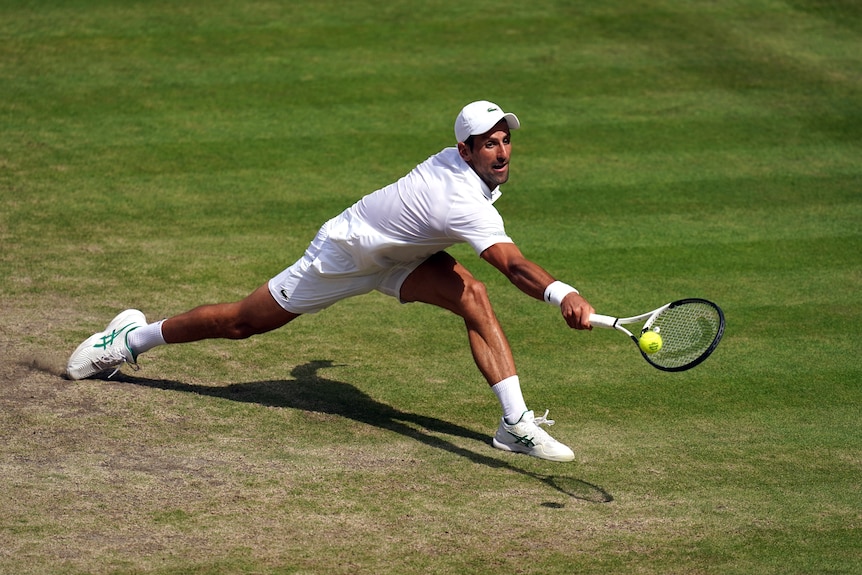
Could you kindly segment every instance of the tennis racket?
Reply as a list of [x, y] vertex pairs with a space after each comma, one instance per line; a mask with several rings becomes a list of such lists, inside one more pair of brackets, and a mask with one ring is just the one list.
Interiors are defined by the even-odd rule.
[[[597, 314], [590, 314], [590, 321], [593, 326], [615, 329], [629, 336], [635, 343], [644, 359], [653, 366], [661, 370], [674, 372], [687, 370], [701, 363], [714, 351], [721, 339], [725, 328], [725, 320], [723, 312], [715, 303], [700, 298], [689, 298], [672, 302], [654, 310], [637, 316], [621, 318]], [[659, 350], [653, 353], [645, 353], [639, 346], [639, 336], [651, 330], [660, 335], [662, 344]], [[641, 325], [640, 329], [634, 328], [636, 335], [623, 325]]]

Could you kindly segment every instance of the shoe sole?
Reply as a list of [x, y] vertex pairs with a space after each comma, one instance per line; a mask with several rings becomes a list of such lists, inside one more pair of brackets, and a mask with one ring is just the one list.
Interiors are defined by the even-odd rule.
[[548, 455], [543, 452], [533, 449], [516, 445], [505, 444], [494, 438], [492, 442], [493, 447], [505, 451], [524, 454], [546, 460], [557, 462], [570, 462], [574, 460], [574, 453], [568, 454]]

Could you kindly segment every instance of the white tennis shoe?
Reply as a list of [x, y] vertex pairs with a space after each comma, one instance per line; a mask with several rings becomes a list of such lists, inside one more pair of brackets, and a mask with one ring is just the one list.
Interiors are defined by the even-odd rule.
[[521, 453], [548, 460], [560, 462], [568, 462], [574, 460], [574, 453], [570, 448], [556, 440], [538, 426], [544, 424], [549, 426], [554, 424], [554, 420], [547, 419], [548, 410], [540, 417], [535, 417], [533, 411], [527, 411], [523, 413], [519, 421], [514, 424], [509, 424], [502, 418], [492, 443], [494, 447], [502, 450]]
[[77, 380], [84, 379], [107, 370], [114, 368], [113, 376], [124, 363], [129, 363], [136, 368], [136, 358], [127, 343], [127, 336], [133, 330], [147, 325], [146, 318], [141, 311], [130, 309], [120, 313], [111, 321], [103, 332], [95, 333], [78, 346], [69, 359], [67, 366], [67, 375], [70, 379]]

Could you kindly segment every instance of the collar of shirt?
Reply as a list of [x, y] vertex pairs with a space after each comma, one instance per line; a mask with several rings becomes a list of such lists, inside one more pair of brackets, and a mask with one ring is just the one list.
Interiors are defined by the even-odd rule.
[[492, 204], [497, 201], [502, 194], [502, 191], [500, 190], [500, 186], [495, 187], [492, 191], [489, 187], [471, 168], [471, 172], [473, 172], [481, 187], [483, 194]]
[[478, 184], [484, 196], [492, 204], [497, 201], [502, 194], [499, 186], [498, 186], [492, 190], [475, 172], [459, 155], [458, 158], [463, 165], [466, 172], [472, 175], [471, 176]]

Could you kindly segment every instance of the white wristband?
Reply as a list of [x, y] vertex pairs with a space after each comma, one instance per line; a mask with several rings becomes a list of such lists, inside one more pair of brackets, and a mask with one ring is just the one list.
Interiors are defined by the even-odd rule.
[[579, 293], [578, 290], [571, 286], [560, 281], [555, 281], [546, 287], [544, 294], [544, 299], [546, 302], [559, 307], [566, 296], [570, 293]]

